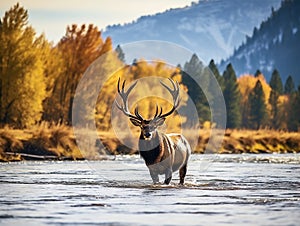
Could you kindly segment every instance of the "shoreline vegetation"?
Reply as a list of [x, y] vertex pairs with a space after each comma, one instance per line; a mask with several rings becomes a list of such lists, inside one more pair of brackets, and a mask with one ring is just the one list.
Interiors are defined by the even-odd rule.
[[[0, 161], [3, 162], [29, 160], [80, 160], [89, 159], [96, 160], [113, 159], [115, 155], [122, 154], [137, 154], [137, 151], [132, 148], [126, 147], [113, 133], [107, 132], [99, 132], [98, 136], [105, 148], [100, 148], [98, 143], [92, 145], [87, 141], [87, 150], [80, 150], [77, 145], [74, 133], [72, 128], [64, 125], [56, 125], [42, 124], [29, 129], [20, 130], [6, 126], [0, 129]], [[231, 130], [227, 129], [224, 134], [220, 132], [220, 134], [210, 138], [211, 129], [201, 129], [199, 135], [198, 143], [192, 153], [199, 154], [213, 153], [224, 154], [232, 154], [251, 153], [255, 154], [264, 153], [300, 153], [300, 132], [290, 132], [265, 129], [257, 130]], [[216, 150], [213, 145], [219, 140], [223, 139], [221, 147]], [[89, 130], [85, 129], [82, 132], [88, 137]], [[127, 138], [132, 140], [132, 144], [136, 143], [137, 139], [131, 138]], [[212, 141], [208, 147], [207, 145], [209, 140]]]
[[[112, 159], [118, 154], [135, 154], [138, 136], [131, 136], [123, 130], [123, 123], [113, 119], [114, 103], [116, 99], [118, 79], [130, 83], [143, 78], [149, 78], [135, 87], [132, 106], [139, 106], [141, 115], [150, 119], [155, 113], [155, 102], [164, 112], [171, 108], [164, 88], [157, 84], [170, 78], [180, 84], [180, 108], [182, 116], [174, 114], [167, 124], [167, 132], [181, 131], [181, 125], [194, 125], [195, 119], [189, 117], [189, 98], [198, 114], [198, 121], [204, 128], [199, 131], [193, 130], [187, 132], [186, 137], [196, 137], [196, 144], [192, 146], [195, 153], [300, 153], [300, 86], [293, 81], [293, 75], [284, 75], [285, 84], [275, 64], [265, 76], [259, 69], [253, 74], [236, 74], [233, 64], [229, 63], [221, 73], [213, 58], [206, 67], [196, 54], [175, 67], [158, 59], [159, 55], [153, 59], [137, 59], [126, 63], [125, 53], [119, 45], [115, 48], [111, 37], [104, 38], [95, 24], [69, 24], [61, 39], [56, 43], [50, 42], [44, 34], [38, 35], [28, 21], [29, 15], [26, 9], [17, 3], [5, 12], [0, 21], [0, 161], [43, 160], [53, 160]], [[113, 132], [100, 132], [96, 134], [88, 129], [81, 129], [76, 139], [72, 127], [66, 125], [76, 124], [74, 119], [85, 127], [93, 125], [100, 131], [112, 130], [113, 123], [117, 122], [125, 142], [121, 142]], [[212, 137], [209, 127], [215, 126], [226, 117], [227, 131], [213, 130], [218, 133]], [[293, 1], [285, 1], [286, 5], [282, 5], [283, 10], [293, 8]], [[272, 12], [275, 28], [281, 12]], [[211, 75], [219, 84], [213, 85]], [[255, 130], [260, 128], [270, 128], [267, 130]], [[96, 142], [97, 134], [101, 141]], [[202, 84], [200, 88], [196, 80]], [[21, 130], [17, 128], [31, 128]]]

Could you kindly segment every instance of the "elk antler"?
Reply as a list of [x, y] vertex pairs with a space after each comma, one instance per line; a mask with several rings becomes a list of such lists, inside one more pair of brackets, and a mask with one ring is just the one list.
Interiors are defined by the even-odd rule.
[[173, 90], [165, 84], [162, 82], [160, 82], [169, 92], [172, 95], [173, 99], [173, 105], [172, 109], [168, 112], [164, 114], [162, 114], [162, 107], [160, 107], [160, 111], [158, 114], [158, 107], [156, 104], [156, 112], [154, 118], [155, 119], [164, 118], [168, 116], [174, 112], [179, 105], [180, 101], [179, 96], [179, 85], [177, 81], [176, 80], [176, 84], [172, 79], [169, 78], [170, 82], [172, 83], [173, 89]]
[[142, 116], [138, 113], [138, 108], [136, 107], [135, 111], [135, 115], [131, 114], [128, 108], [128, 98], [129, 94], [136, 85], [137, 83], [137, 81], [132, 84], [125, 93], [125, 84], [126, 80], [122, 83], [122, 87], [120, 89], [120, 77], [118, 80], [118, 85], [117, 89], [120, 96], [123, 102], [123, 106], [121, 106], [115, 99], [116, 106], [127, 116], [131, 118], [137, 119], [137, 120], [141, 121], [143, 120]]

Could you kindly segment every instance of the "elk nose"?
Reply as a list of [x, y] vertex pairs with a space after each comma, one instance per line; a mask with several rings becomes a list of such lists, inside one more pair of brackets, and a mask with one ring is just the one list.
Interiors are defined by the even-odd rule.
[[144, 138], [151, 138], [151, 133], [149, 132], [145, 132], [144, 136], [146, 137]]

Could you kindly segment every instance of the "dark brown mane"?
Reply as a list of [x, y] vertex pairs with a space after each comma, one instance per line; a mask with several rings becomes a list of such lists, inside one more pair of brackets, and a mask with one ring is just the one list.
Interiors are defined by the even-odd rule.
[[142, 134], [141, 133], [139, 144], [139, 152], [141, 156], [145, 161], [146, 165], [152, 165], [156, 163], [158, 159], [158, 158], [161, 154], [162, 149], [158, 132], [156, 132], [156, 134], [152, 139], [148, 141], [143, 138]]

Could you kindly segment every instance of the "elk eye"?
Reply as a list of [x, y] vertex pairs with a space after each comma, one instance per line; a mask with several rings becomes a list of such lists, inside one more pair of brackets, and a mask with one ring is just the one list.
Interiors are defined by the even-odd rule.
[[155, 129], [155, 125], [153, 124], [152, 123], [149, 127], [150, 130], [154, 130]]

